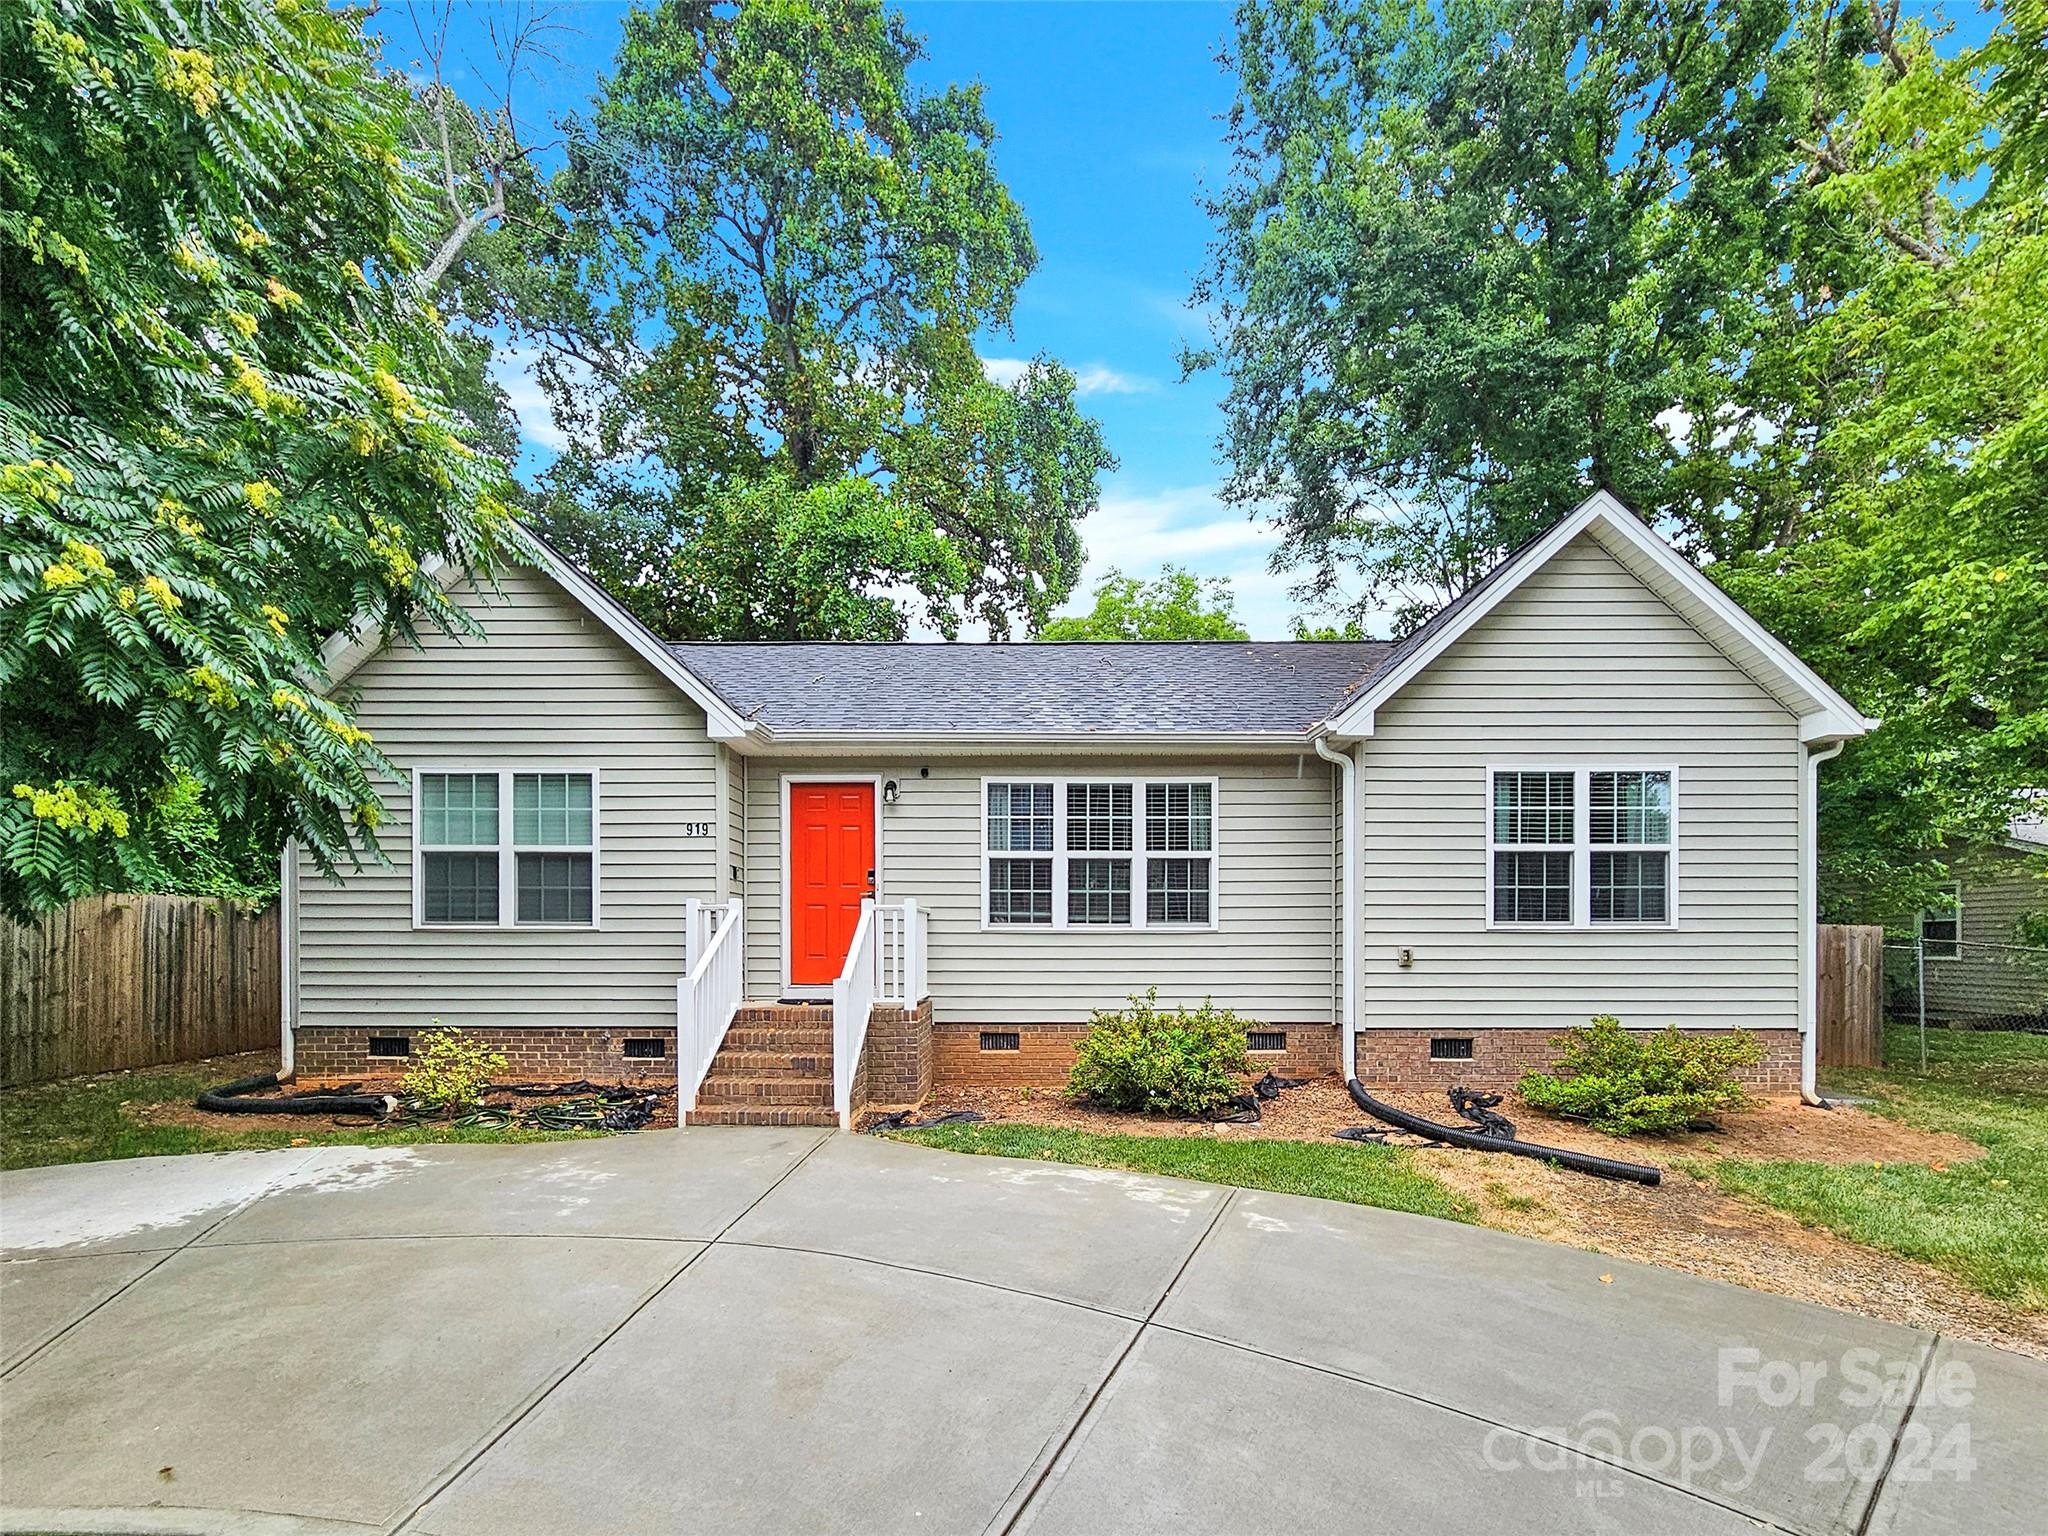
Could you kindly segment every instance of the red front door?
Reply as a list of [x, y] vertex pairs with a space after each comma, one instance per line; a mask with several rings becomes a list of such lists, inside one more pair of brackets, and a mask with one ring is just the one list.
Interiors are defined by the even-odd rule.
[[828, 986], [840, 975], [859, 919], [862, 897], [874, 894], [875, 852], [874, 789], [872, 783], [796, 783], [789, 789], [789, 917], [791, 986]]

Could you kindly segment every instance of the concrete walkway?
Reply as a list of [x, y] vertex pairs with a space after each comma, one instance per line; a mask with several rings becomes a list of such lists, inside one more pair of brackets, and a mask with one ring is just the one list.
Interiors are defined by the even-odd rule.
[[0, 1175], [0, 1524], [11, 1531], [503, 1533], [722, 1532], [1437, 1532], [2016, 1532], [2037, 1530], [2048, 1501], [2048, 1370], [2029, 1360], [1712, 1282], [1472, 1228], [1331, 1203], [1115, 1173], [948, 1154], [828, 1132], [704, 1129], [543, 1146], [299, 1150], [87, 1165]]

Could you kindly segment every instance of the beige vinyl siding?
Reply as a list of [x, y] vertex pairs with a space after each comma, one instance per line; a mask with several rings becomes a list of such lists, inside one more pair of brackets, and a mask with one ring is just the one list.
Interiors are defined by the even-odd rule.
[[[985, 759], [833, 762], [750, 760], [748, 767], [746, 883], [750, 996], [769, 997], [782, 991], [782, 774], [879, 776], [899, 782], [899, 804], [878, 806], [882, 900], [914, 897], [930, 914], [929, 975], [939, 1022], [1009, 1024], [1084, 1022], [1092, 1009], [1117, 1005], [1129, 992], [1157, 984], [1163, 1001], [1196, 1004], [1205, 996], [1266, 1022], [1325, 1025], [1333, 1020], [1334, 903], [1330, 767], [1316, 758], [1291, 755], [1251, 761], [1204, 762]], [[982, 780], [985, 775], [1009, 779], [1174, 777], [1218, 778], [1218, 930], [982, 930]]]
[[[1631, 1026], [1799, 1026], [1798, 857], [1801, 757], [1794, 717], [1588, 537], [1568, 546], [1376, 713], [1375, 732], [1358, 750], [1364, 776], [1362, 822], [1361, 1027], [1563, 1027], [1609, 1011]], [[1487, 929], [1487, 767], [1677, 767], [1677, 931]], [[1414, 949], [1412, 969], [1396, 964], [1402, 946]]]
[[743, 893], [746, 838], [746, 785], [751, 762], [747, 757], [726, 747], [720, 747], [726, 761], [725, 787], [724, 838], [721, 854], [724, 864], [720, 886], [726, 900]]
[[[392, 864], [347, 874], [342, 885], [329, 884], [303, 860], [300, 868], [301, 1024], [443, 1023], [469, 1026], [594, 1024], [618, 1028], [674, 1026], [674, 985], [682, 964], [683, 901], [715, 893], [717, 841], [683, 836], [684, 821], [716, 822], [714, 753], [701, 710], [542, 574], [512, 571], [501, 580], [502, 591], [469, 599], [487, 632], [485, 639], [425, 635], [422, 650], [399, 646], [366, 662], [343, 686], [359, 694], [358, 717], [405, 776], [383, 786], [381, 840]], [[484, 769], [537, 766], [598, 770], [599, 928], [589, 931], [412, 928], [411, 773], [416, 766]]]
[[1962, 866], [1962, 940], [1972, 943], [2011, 945], [2019, 943], [2017, 924], [2028, 912], [2048, 905], [2048, 881], [2040, 874], [2048, 865], [2048, 848], [2030, 852], [2001, 847], [1982, 851]]

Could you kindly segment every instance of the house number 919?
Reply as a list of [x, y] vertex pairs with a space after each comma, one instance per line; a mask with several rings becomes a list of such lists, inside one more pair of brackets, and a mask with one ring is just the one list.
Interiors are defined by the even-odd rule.
[[690, 838], [700, 838], [712, 836], [712, 823], [708, 821], [686, 821], [681, 824], [681, 835]]

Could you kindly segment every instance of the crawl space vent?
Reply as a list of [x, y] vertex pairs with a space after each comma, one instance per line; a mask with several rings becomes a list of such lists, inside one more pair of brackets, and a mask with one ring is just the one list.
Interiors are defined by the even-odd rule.
[[1018, 1051], [1020, 1047], [1020, 1035], [1015, 1032], [991, 1031], [981, 1031], [979, 1038], [979, 1049], [984, 1052], [995, 1051]]
[[628, 1037], [623, 1042], [623, 1055], [628, 1058], [639, 1058], [660, 1059], [666, 1056], [666, 1041], [659, 1037]]
[[1285, 1031], [1247, 1031], [1247, 1048], [1249, 1052], [1262, 1053], [1284, 1052], [1287, 1047], [1287, 1037]]
[[367, 1043], [369, 1057], [402, 1058], [410, 1056], [410, 1037], [394, 1036], [370, 1036]]
[[1471, 1037], [1435, 1037], [1430, 1040], [1429, 1058], [1433, 1060], [1472, 1060], [1474, 1053], [1474, 1043]]

